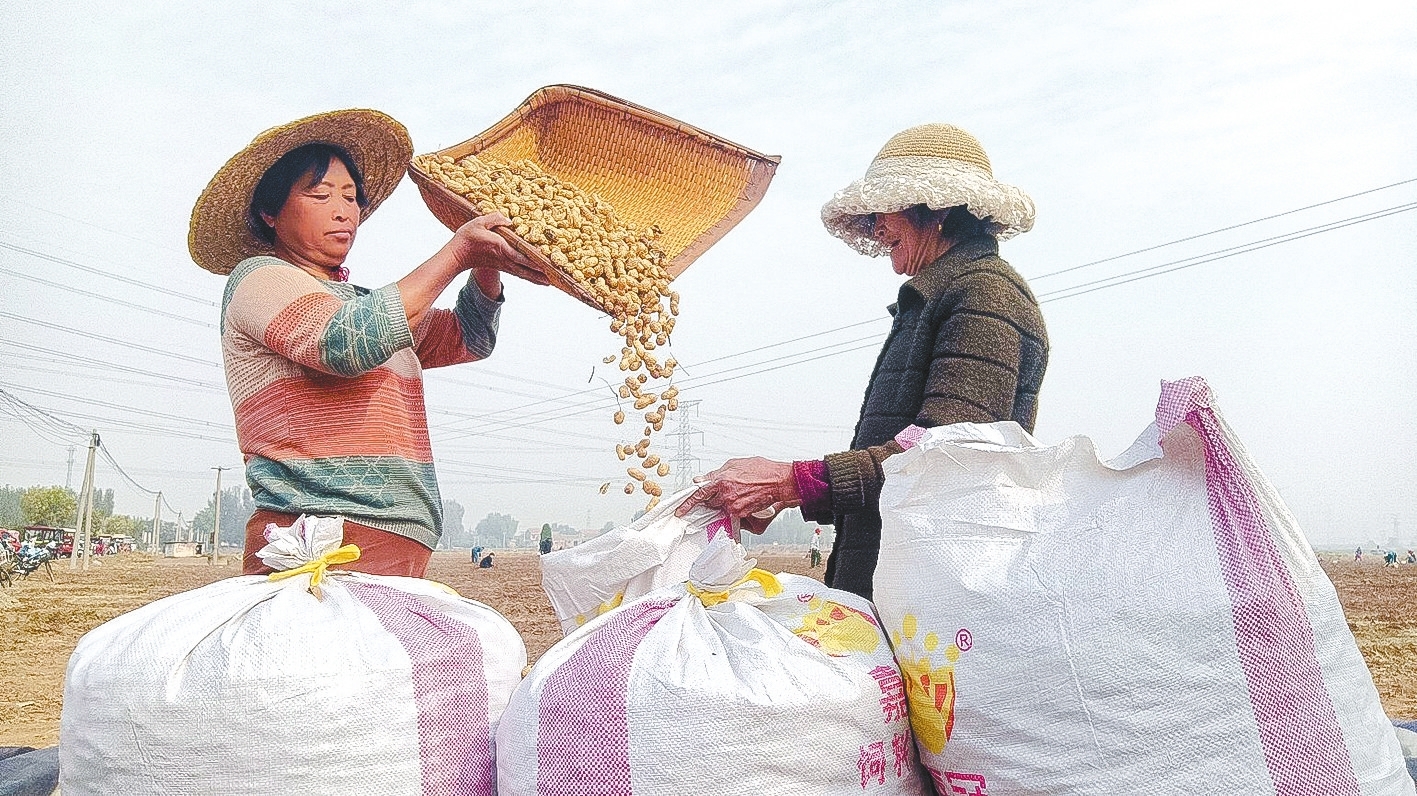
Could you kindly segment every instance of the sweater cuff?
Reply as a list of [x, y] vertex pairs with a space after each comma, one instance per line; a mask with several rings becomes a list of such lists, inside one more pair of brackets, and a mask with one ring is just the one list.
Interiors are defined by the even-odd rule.
[[495, 347], [499, 325], [500, 310], [505, 300], [505, 293], [494, 299], [486, 297], [474, 279], [470, 277], [459, 293], [453, 311], [458, 320], [465, 348], [475, 357], [482, 359], [490, 357]]
[[827, 455], [824, 459], [827, 471], [827, 481], [831, 489], [831, 498], [834, 512], [842, 514], [852, 514], [860, 511], [868, 505], [867, 494], [867, 470], [871, 465], [870, 454], [865, 451], [846, 451]]
[[[792, 466], [794, 480], [801, 502], [800, 508], [803, 516], [816, 522], [830, 522], [831, 510], [831, 489], [828, 481], [826, 462], [821, 460], [793, 461]], [[826, 520], [818, 519], [825, 516]]]

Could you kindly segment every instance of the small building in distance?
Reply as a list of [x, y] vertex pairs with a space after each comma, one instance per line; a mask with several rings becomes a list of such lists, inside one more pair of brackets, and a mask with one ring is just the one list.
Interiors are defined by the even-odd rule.
[[172, 541], [163, 543], [162, 548], [164, 557], [195, 557], [199, 554], [198, 547], [198, 543], [194, 541]]

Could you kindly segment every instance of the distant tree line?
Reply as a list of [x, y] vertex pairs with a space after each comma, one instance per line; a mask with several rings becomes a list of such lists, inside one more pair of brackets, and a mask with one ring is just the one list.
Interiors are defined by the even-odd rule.
[[[78, 496], [73, 490], [58, 486], [37, 486], [25, 488], [6, 485], [0, 488], [0, 527], [17, 529], [29, 525], [76, 528], [78, 523]], [[94, 535], [124, 535], [137, 537], [142, 529], [149, 526], [152, 519], [114, 514], [114, 489], [96, 489], [94, 491]]]

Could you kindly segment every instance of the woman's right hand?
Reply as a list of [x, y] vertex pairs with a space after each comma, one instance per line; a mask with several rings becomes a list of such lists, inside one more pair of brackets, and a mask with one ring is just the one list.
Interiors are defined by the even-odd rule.
[[495, 269], [540, 285], [550, 284], [548, 278], [524, 255], [513, 247], [497, 228], [502, 227], [511, 227], [511, 221], [501, 212], [493, 212], [470, 220], [457, 230], [454, 237], [461, 244], [459, 260], [465, 270], [475, 268]]
[[676, 516], [683, 516], [699, 504], [726, 512], [736, 525], [757, 534], [763, 532], [777, 512], [801, 504], [791, 463], [771, 460], [760, 457], [730, 459], [720, 468], [694, 479], [699, 486], [676, 510]]

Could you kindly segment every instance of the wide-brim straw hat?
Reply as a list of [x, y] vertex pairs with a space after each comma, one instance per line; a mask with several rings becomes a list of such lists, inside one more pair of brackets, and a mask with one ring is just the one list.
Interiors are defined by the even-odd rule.
[[188, 240], [190, 255], [200, 267], [217, 274], [228, 274], [243, 259], [270, 252], [272, 247], [256, 237], [248, 226], [249, 210], [255, 188], [267, 170], [281, 157], [300, 146], [313, 143], [333, 144], [347, 151], [362, 175], [368, 205], [362, 210], [361, 224], [396, 188], [408, 168], [414, 150], [406, 128], [388, 115], [370, 109], [347, 109], [318, 114], [266, 130], [218, 170], [198, 199], [192, 211]]
[[864, 177], [838, 192], [821, 209], [822, 220], [829, 232], [863, 254], [877, 256], [889, 253], [889, 248], [872, 238], [872, 214], [897, 212], [920, 203], [936, 210], [963, 205], [975, 216], [986, 221], [986, 229], [1000, 241], [1028, 231], [1034, 225], [1035, 207], [1031, 198], [1019, 188], [996, 181], [986, 152], [975, 137], [953, 125], [935, 123], [909, 128], [893, 136], [871, 162]]

